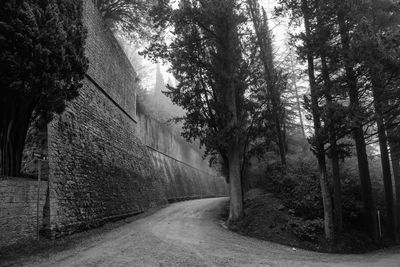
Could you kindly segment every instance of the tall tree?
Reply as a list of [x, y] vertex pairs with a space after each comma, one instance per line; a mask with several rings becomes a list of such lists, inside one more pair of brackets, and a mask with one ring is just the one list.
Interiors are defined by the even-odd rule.
[[280, 76], [277, 70], [274, 66], [273, 50], [272, 43], [271, 33], [269, 29], [268, 20], [265, 10], [261, 8], [257, 0], [247, 0], [247, 4], [249, 16], [253, 24], [256, 40], [259, 50], [259, 56], [263, 66], [264, 72], [264, 78], [266, 85], [267, 94], [271, 102], [277, 141], [282, 166], [286, 166], [286, 158], [285, 139], [284, 128], [282, 124], [284, 115], [284, 111], [281, 102], [281, 94], [279, 86], [279, 82]]
[[147, 50], [147, 54], [156, 59], [163, 59], [171, 64], [171, 71], [179, 84], [175, 87], [168, 86], [171, 93], [167, 93], [175, 103], [183, 107], [187, 112], [184, 119], [183, 136], [190, 140], [199, 139], [200, 143], [205, 146], [207, 155], [218, 154], [222, 159], [227, 171], [230, 196], [230, 205], [229, 222], [234, 222], [241, 218], [243, 214], [241, 179], [241, 162], [246, 139], [246, 127], [248, 120], [247, 102], [245, 98], [246, 84], [249, 73], [244, 48], [248, 46], [245, 31], [245, 17], [236, 0], [224, 0], [218, 1], [208, 0], [196, 1], [181, 0], [177, 9], [170, 9], [166, 11], [166, 24], [173, 26], [173, 34], [168, 42], [151, 44]]
[[333, 240], [335, 237], [332, 202], [328, 184], [328, 177], [325, 154], [325, 130], [322, 124], [322, 110], [319, 103], [321, 95], [321, 91], [317, 84], [316, 77], [315, 63], [316, 53], [314, 42], [316, 26], [316, 18], [315, 16], [319, 1], [317, 0], [279, 0], [279, 6], [276, 10], [277, 14], [289, 13], [292, 21], [296, 22], [304, 27], [304, 32], [298, 36], [302, 43], [299, 47], [300, 53], [302, 57], [307, 63], [307, 69], [309, 84], [311, 95], [311, 100], [309, 106], [312, 116], [314, 127], [314, 135], [311, 141], [318, 161], [319, 177], [324, 210], [324, 224], [325, 236], [327, 240]]
[[387, 135], [387, 126], [385, 121], [390, 115], [386, 109], [389, 105], [389, 99], [387, 99], [388, 82], [391, 76], [400, 74], [398, 70], [400, 66], [398, 57], [400, 42], [400, 31], [397, 26], [400, 22], [400, 5], [390, 0], [376, 0], [365, 5], [364, 9], [360, 9], [362, 17], [359, 22], [355, 33], [356, 39], [354, 42], [358, 51], [358, 58], [360, 62], [366, 70], [366, 74], [370, 81], [374, 105], [374, 116], [377, 127], [380, 150], [387, 214], [388, 233], [389, 237], [396, 238], [396, 223], [392, 180]]
[[362, 109], [360, 100], [358, 80], [356, 70], [356, 60], [354, 57], [354, 48], [351, 44], [351, 32], [356, 23], [352, 18], [352, 17], [356, 11], [350, 1], [345, 1], [335, 0], [335, 5], [336, 15], [340, 38], [341, 42], [340, 53], [344, 68], [345, 74], [345, 80], [348, 90], [350, 103], [349, 110], [351, 122], [352, 133], [356, 148], [359, 174], [361, 185], [366, 220], [370, 235], [376, 241], [378, 237], [376, 215], [376, 207], [372, 192], [371, 180], [369, 170], [369, 166], [366, 148], [363, 126], [365, 119], [362, 113]]
[[0, 153], [1, 157], [0, 161], [1, 175], [14, 176], [20, 175], [20, 169], [25, 139], [30, 122], [33, 113], [45, 122], [49, 121], [53, 112], [62, 113], [67, 101], [72, 99], [78, 95], [78, 89], [82, 86], [81, 81], [88, 66], [86, 57], [84, 55], [85, 31], [82, 22], [82, 2], [77, 0], [66, 0], [22, 1], [4, 0], [0, 12]]
[[336, 128], [338, 128], [341, 115], [341, 108], [339, 108], [339, 104], [335, 102], [334, 95], [334, 87], [336, 87], [331, 76], [337, 74], [336, 65], [331, 63], [336, 61], [335, 54], [334, 37], [334, 25], [332, 21], [333, 10], [331, 1], [318, 1], [316, 9], [316, 18], [315, 49], [320, 59], [320, 64], [322, 85], [321, 90], [326, 102], [325, 109], [326, 109], [324, 119], [323, 117], [328, 139], [331, 162], [333, 182], [333, 189], [334, 211], [335, 226], [337, 231], [341, 232], [343, 227], [342, 218], [341, 187], [339, 164], [339, 150], [337, 142], [337, 132]]
[[328, 179], [326, 165], [325, 153], [323, 135], [323, 129], [321, 125], [321, 117], [319, 105], [319, 95], [316, 82], [314, 64], [314, 55], [311, 46], [312, 46], [311, 42], [312, 34], [310, 3], [306, 0], [301, 0], [301, 10], [303, 15], [305, 32], [305, 42], [308, 71], [311, 94], [311, 108], [313, 117], [315, 136], [315, 151], [317, 156], [320, 175], [320, 182], [322, 197], [323, 198], [324, 212], [325, 237], [329, 240], [334, 239], [334, 227], [332, 205], [328, 184]]
[[[390, 149], [390, 157], [391, 159], [396, 196], [395, 213], [398, 240], [400, 240], [400, 74], [399, 76], [400, 67], [396, 63], [390, 72], [391, 74], [393, 70], [398, 72], [394, 75], [386, 75], [389, 81], [384, 92], [384, 103], [386, 104], [384, 114], [385, 127], [387, 131], [388, 142]], [[397, 55], [397, 62], [400, 62], [400, 46], [397, 46], [397, 52], [392, 54]], [[397, 38], [393, 38], [392, 40], [400, 40], [400, 33]], [[392, 56], [392, 60], [396, 58]]]

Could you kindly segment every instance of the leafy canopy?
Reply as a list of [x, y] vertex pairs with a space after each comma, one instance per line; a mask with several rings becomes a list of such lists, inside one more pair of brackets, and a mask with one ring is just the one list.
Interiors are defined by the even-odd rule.
[[78, 89], [82, 86], [81, 82], [88, 65], [88, 61], [84, 54], [84, 47], [86, 32], [81, 21], [82, 11], [82, 2], [77, 0], [17, 1], [8, 0], [3, 2], [0, 11], [0, 96], [3, 101], [19, 101], [34, 102], [36, 110], [43, 118], [50, 119], [52, 111], [59, 113], [65, 108], [65, 101], [71, 100], [78, 95]]

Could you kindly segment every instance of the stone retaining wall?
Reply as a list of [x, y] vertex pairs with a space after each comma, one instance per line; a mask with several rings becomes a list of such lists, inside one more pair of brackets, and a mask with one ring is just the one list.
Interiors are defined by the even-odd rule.
[[[12, 178], [4, 177], [0, 179], [0, 247], [18, 242], [35, 236], [37, 227], [37, 198], [38, 184], [36, 180], [24, 178]], [[47, 188], [47, 181], [42, 181], [40, 186], [39, 225], [42, 229], [43, 221], [43, 212], [45, 204]]]
[[[90, 61], [89, 69], [78, 97], [69, 103], [63, 113], [55, 117], [43, 132], [34, 132], [39, 138], [29, 136], [25, 153], [27, 162], [32, 151], [38, 151], [48, 156], [48, 161], [45, 165], [48, 182], [43, 183], [41, 190], [42, 233], [53, 238], [100, 225], [106, 221], [118, 219], [142, 212], [152, 207], [172, 201], [204, 197], [226, 195], [225, 180], [216, 174], [201, 158], [201, 152], [192, 145], [187, 143], [176, 133], [152, 119], [136, 115], [136, 100], [137, 76], [115, 38], [106, 26], [91, 1], [84, 1], [84, 22], [88, 30], [86, 53]], [[34, 180], [24, 179], [0, 181], [2, 202], [1, 200], [0, 231], [1, 237], [0, 246], [26, 238], [33, 238], [32, 217], [36, 210], [33, 206], [35, 186]], [[36, 174], [33, 167], [29, 173], [33, 178]], [[18, 204], [14, 204], [14, 199], [18, 199]]]

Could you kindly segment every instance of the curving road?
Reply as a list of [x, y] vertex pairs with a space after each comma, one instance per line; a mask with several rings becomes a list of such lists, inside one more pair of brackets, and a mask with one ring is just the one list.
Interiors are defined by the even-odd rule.
[[106, 233], [93, 243], [79, 245], [71, 249], [53, 254], [42, 258], [34, 258], [23, 264], [27, 266], [396, 266], [400, 266], [400, 248], [363, 255], [345, 255], [325, 254], [299, 250], [293, 250], [289, 247], [242, 236], [225, 229], [217, 218], [226, 198], [215, 198], [189, 201], [173, 204], [152, 214]]

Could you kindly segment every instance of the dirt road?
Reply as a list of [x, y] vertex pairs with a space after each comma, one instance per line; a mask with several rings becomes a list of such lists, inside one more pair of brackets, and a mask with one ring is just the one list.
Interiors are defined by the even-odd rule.
[[34, 257], [25, 262], [25, 266], [396, 266], [400, 266], [400, 248], [363, 255], [342, 255], [324, 254], [293, 249], [288, 247], [242, 236], [225, 229], [218, 220], [218, 215], [226, 198], [198, 200], [176, 203], [158, 211], [151, 215], [122, 226], [106, 233], [93, 243], [87, 244], [80, 244], [73, 248], [42, 257]]

